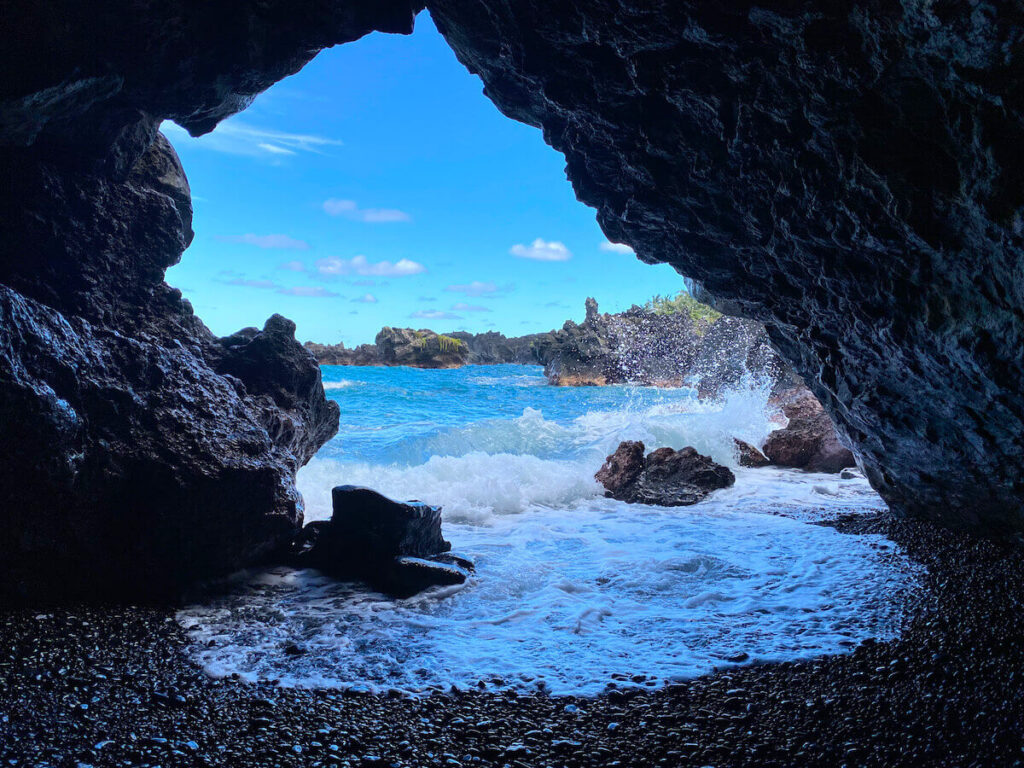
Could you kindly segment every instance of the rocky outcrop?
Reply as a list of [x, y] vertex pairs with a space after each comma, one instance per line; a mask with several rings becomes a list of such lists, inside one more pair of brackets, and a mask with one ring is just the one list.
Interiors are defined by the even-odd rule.
[[752, 321], [714, 314], [709, 317], [682, 311], [664, 312], [635, 306], [623, 313], [602, 315], [594, 298], [587, 298], [585, 320], [580, 324], [570, 321], [542, 341], [534, 341], [535, 356], [545, 365], [545, 373], [553, 384], [577, 386], [631, 383], [665, 386], [695, 385], [701, 398], [714, 398], [746, 381], [765, 385], [772, 389], [790, 386], [799, 379], [773, 349], [763, 327]]
[[468, 346], [461, 340], [425, 329], [417, 330], [405, 328], [384, 327], [376, 336], [375, 344], [385, 365], [418, 367], [423, 368], [453, 368], [463, 366], [468, 358]]
[[[385, 328], [377, 335], [392, 347], [389, 359], [399, 359], [393, 348], [399, 344], [410, 344], [425, 336], [428, 340], [423, 343], [428, 354], [405, 354], [401, 356], [402, 362], [386, 362], [383, 348], [376, 343], [363, 344], [351, 349], [342, 344], [326, 345], [307, 341], [305, 346], [320, 364], [363, 366], [395, 364], [429, 368], [450, 367], [454, 364], [484, 365], [499, 364], [537, 364], [540, 347], [552, 334], [536, 334], [511, 338], [494, 331], [479, 334], [457, 331], [441, 334], [427, 330], [400, 329], [403, 340], [396, 342], [397, 329]], [[440, 341], [433, 338], [441, 335], [465, 344], [465, 350], [458, 350], [458, 355], [441, 354]]]
[[330, 521], [314, 522], [305, 527], [291, 547], [286, 559], [293, 566], [316, 568], [338, 578], [363, 580], [379, 590], [398, 597], [408, 597], [431, 586], [461, 584], [467, 579], [472, 564], [462, 558], [450, 554], [451, 544], [441, 536], [441, 508], [417, 502], [396, 502], [368, 488], [353, 486], [337, 486], [332, 491], [333, 514]]
[[606, 496], [630, 503], [640, 503], [664, 506], [682, 506], [695, 504], [703, 500], [715, 490], [731, 486], [735, 481], [735, 476], [728, 468], [717, 464], [709, 457], [701, 455], [693, 447], [686, 447], [678, 451], [665, 447], [657, 449], [644, 457], [644, 443], [637, 441], [623, 441], [594, 476], [606, 489]]
[[325, 365], [360, 366], [372, 366], [384, 364], [380, 351], [375, 344], [362, 344], [350, 349], [342, 343], [334, 345], [326, 345], [313, 342], [306, 342], [304, 346], [314, 357], [318, 364]]
[[611, 241], [628, 243], [646, 260], [665, 262], [698, 281], [724, 308], [763, 322], [775, 346], [808, 384], [859, 456], [867, 476], [895, 512], [959, 524], [1024, 531], [1024, 294], [1020, 273], [1024, 255], [1024, 169], [1017, 150], [1024, 138], [1024, 16], [1018, 3], [821, 2], [806, 0], [784, 3], [605, 0], [429, 0], [431, 16], [464, 65], [483, 79], [485, 92], [507, 116], [541, 128], [546, 141], [566, 156], [567, 174], [579, 199], [597, 209], [598, 220]]
[[0, 507], [0, 594], [4, 599], [94, 596], [170, 597], [195, 581], [217, 576], [256, 561], [293, 535], [302, 522], [302, 501], [294, 485], [295, 473], [338, 428], [338, 408], [325, 400], [315, 360], [294, 340], [294, 324], [276, 315], [260, 330], [252, 328], [218, 341], [194, 315], [188, 303], [162, 281], [164, 269], [176, 262], [191, 238], [191, 207], [187, 182], [171, 146], [160, 136], [122, 182], [86, 171], [66, 171], [22, 161], [18, 205], [4, 208], [7, 240], [0, 264]]
[[856, 466], [853, 453], [840, 442], [833, 424], [821, 405], [811, 392], [802, 387], [785, 393], [773, 403], [781, 409], [788, 423], [783, 428], [772, 431], [763, 445], [763, 454], [775, 466], [801, 469], [814, 472], [837, 473], [846, 468]]

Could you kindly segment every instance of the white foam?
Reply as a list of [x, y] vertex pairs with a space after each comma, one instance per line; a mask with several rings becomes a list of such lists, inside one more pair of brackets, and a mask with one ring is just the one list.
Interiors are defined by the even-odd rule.
[[338, 381], [323, 381], [323, 389], [327, 391], [334, 390], [340, 390], [362, 385], [362, 382], [342, 379]]
[[[495, 516], [490, 526], [448, 525], [446, 531], [458, 550], [477, 559], [477, 574], [462, 588], [429, 592], [409, 600], [392, 601], [310, 573], [279, 569], [244, 585], [245, 595], [183, 610], [178, 617], [196, 638], [195, 656], [211, 675], [238, 673], [250, 679], [278, 680], [285, 685], [420, 690], [479, 684], [533, 688], [541, 684], [553, 693], [596, 694], [617, 676], [644, 673], [653, 684], [705, 673], [744, 653], [753, 661], [795, 659], [845, 651], [867, 637], [892, 638], [899, 629], [902, 599], [913, 590], [917, 572], [888, 540], [873, 536], [850, 536], [790, 518], [725, 510], [712, 505], [670, 510], [595, 499], [562, 511], [536, 507], [516, 516]], [[281, 651], [290, 642], [306, 649], [304, 656], [289, 656]]]

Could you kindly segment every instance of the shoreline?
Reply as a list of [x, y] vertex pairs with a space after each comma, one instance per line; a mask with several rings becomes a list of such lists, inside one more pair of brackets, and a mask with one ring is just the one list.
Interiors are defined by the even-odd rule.
[[840, 518], [827, 524], [847, 533], [883, 533], [928, 569], [901, 637], [888, 643], [864, 642], [848, 654], [803, 661], [736, 666], [656, 690], [625, 689], [594, 697], [468, 692], [408, 698], [320, 689], [292, 689], [209, 678], [186, 656], [187, 638], [170, 608], [90, 606], [0, 611], [3, 656], [0, 665], [0, 759], [16, 765], [335, 765], [340, 766], [575, 765], [696, 766], [1016, 765], [1024, 759], [1024, 550], [918, 522], [880, 516]]

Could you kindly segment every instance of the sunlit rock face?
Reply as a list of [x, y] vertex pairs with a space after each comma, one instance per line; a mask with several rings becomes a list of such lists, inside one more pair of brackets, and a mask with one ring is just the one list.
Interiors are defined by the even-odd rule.
[[339, 409], [325, 398], [315, 359], [294, 340], [294, 324], [279, 316], [225, 339], [216, 339], [163, 277], [192, 239], [190, 192], [178, 158], [156, 128], [167, 117], [200, 134], [248, 104], [253, 95], [298, 69], [325, 45], [353, 40], [373, 30], [411, 31], [414, 10], [408, 3], [266, 2], [257, 3], [121, 2], [93, 4], [62, 0], [9, 3], [0, 22], [5, 43], [0, 54], [0, 232], [0, 600], [97, 596], [166, 597], [191, 584], [253, 563], [292, 536], [302, 522], [302, 502], [294, 483], [295, 473], [337, 429]]
[[430, 0], [432, 17], [463, 63], [484, 80], [486, 93], [508, 116], [543, 128], [545, 140], [567, 156], [567, 172], [581, 200], [595, 208], [609, 238], [632, 244], [644, 260], [667, 262], [698, 280], [726, 308], [766, 322], [772, 341], [810, 385], [857, 453], [872, 483], [896, 511], [958, 525], [1024, 531], [1024, 156], [1024, 12], [1018, 4], [974, 2], [742, 2], [567, 0]]

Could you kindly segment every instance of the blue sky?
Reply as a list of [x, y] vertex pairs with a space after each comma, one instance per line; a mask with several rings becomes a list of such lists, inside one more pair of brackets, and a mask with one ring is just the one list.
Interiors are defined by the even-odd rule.
[[193, 192], [195, 240], [166, 280], [180, 289], [215, 333], [225, 335], [250, 324], [260, 326], [274, 311], [296, 320], [298, 339], [351, 345], [370, 341], [383, 325], [520, 335], [559, 327], [567, 318], [582, 319], [584, 299], [591, 294], [607, 312], [681, 289], [683, 280], [669, 267], [643, 265], [628, 249], [606, 242], [591, 211], [576, 200], [564, 173], [564, 158], [545, 144], [539, 130], [505, 118], [482, 93], [482, 83], [463, 68], [423, 12], [412, 36], [376, 35], [322, 53], [302, 71], [259, 96], [248, 110], [222, 123], [214, 132], [194, 140], [173, 123], [162, 127], [181, 157]]

